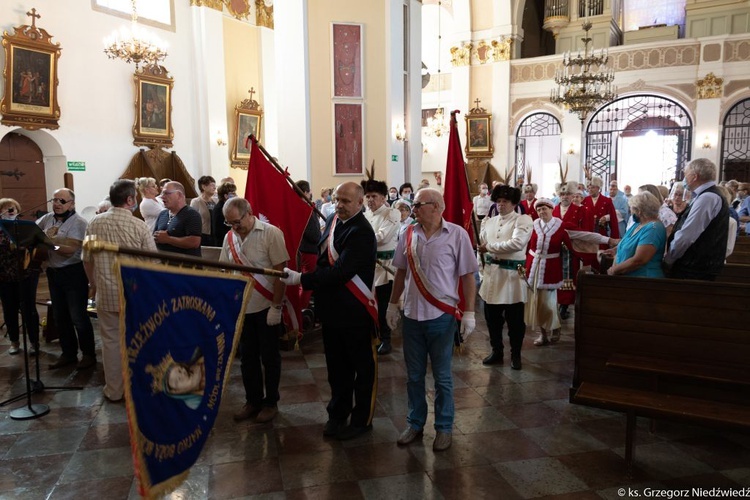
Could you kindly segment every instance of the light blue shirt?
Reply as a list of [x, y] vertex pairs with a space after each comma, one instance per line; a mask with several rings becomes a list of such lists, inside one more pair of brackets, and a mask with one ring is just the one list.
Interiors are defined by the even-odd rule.
[[626, 225], [629, 217], [629, 212], [630, 212], [627, 198], [622, 191], [618, 190], [617, 195], [612, 198], [613, 205], [618, 215], [618, 224], [619, 230], [621, 235], [625, 234], [626, 229]]
[[[750, 196], [745, 197], [740, 206], [738, 213], [739, 217], [750, 216]], [[750, 222], [747, 222], [745, 228], [746, 233], [750, 235]]]
[[637, 276], [659, 278], [664, 278], [661, 264], [667, 237], [664, 225], [657, 221], [653, 221], [642, 225], [635, 224], [629, 228], [618, 245], [615, 263], [616, 265], [634, 256], [639, 246], [647, 245], [651, 245], [655, 247], [656, 251], [653, 257], [645, 264], [636, 270], [626, 273], [627, 276]]
[[689, 212], [686, 221], [679, 230], [675, 232], [675, 235], [664, 259], [664, 262], [671, 265], [677, 260], [684, 255], [687, 250], [698, 238], [718, 214], [722, 206], [722, 200], [719, 195], [712, 193], [708, 193], [704, 196], [698, 196], [707, 189], [715, 185], [715, 181], [710, 181], [694, 189]]

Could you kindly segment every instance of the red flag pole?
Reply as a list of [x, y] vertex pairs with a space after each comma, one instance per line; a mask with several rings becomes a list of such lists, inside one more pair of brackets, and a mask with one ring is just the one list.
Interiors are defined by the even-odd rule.
[[248, 137], [251, 141], [255, 142], [268, 161], [285, 177], [299, 197], [303, 199], [313, 210], [319, 217], [325, 219], [324, 215], [320, 212], [312, 201], [308, 199], [302, 191], [297, 185], [295, 181], [293, 181], [284, 168], [281, 167], [278, 163], [268, 152], [256, 138], [253, 134]]

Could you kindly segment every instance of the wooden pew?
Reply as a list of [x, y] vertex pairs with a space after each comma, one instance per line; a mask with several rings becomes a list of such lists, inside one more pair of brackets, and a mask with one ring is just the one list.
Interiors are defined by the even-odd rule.
[[750, 332], [742, 319], [747, 310], [750, 284], [622, 277], [581, 273], [578, 278], [575, 321], [575, 372], [570, 394], [571, 403], [623, 412], [627, 415], [626, 436], [626, 463], [632, 465], [636, 416], [680, 420], [696, 424], [741, 430], [750, 430], [750, 377], [747, 362], [750, 357]]
[[716, 280], [717, 282], [746, 284], [750, 283], [750, 264], [746, 264], [726, 263]]
[[750, 236], [741, 236], [737, 238], [733, 252], [727, 259], [727, 263], [741, 264], [750, 265]]

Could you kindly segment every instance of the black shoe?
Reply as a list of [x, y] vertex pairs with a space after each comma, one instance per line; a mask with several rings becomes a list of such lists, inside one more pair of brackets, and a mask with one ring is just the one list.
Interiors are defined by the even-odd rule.
[[343, 441], [353, 439], [362, 435], [372, 430], [372, 425], [362, 427], [349, 425], [341, 428], [340, 429], [336, 436], [338, 440]]
[[498, 350], [494, 350], [486, 357], [482, 360], [483, 365], [498, 365], [503, 364], [503, 351]]
[[338, 435], [340, 429], [344, 427], [345, 421], [338, 420], [334, 419], [329, 419], [325, 425], [323, 433], [323, 437], [334, 437]]
[[561, 305], [560, 308], [560, 315], [561, 319], [566, 320], [570, 317], [570, 313], [568, 310], [568, 305]]
[[392, 347], [390, 341], [383, 341], [379, 346], [376, 352], [380, 355], [386, 355], [391, 353], [392, 351]]
[[516, 370], [521, 370], [522, 368], [522, 364], [520, 355], [512, 355], [511, 358], [511, 369]]

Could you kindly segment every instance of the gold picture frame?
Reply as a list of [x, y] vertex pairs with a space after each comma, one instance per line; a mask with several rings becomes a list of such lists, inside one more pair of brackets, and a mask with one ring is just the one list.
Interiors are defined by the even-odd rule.
[[262, 132], [262, 120], [263, 112], [258, 102], [252, 98], [255, 91], [251, 88], [250, 92], [251, 98], [243, 100], [241, 103], [235, 106], [235, 115], [234, 130], [231, 148], [232, 153], [231, 166], [235, 168], [247, 169], [250, 157], [251, 147], [247, 140], [250, 135], [254, 135], [259, 142], [261, 140]]
[[491, 128], [492, 114], [487, 112], [484, 108], [479, 107], [477, 102], [477, 107], [473, 108], [465, 117], [466, 125], [466, 143], [465, 150], [467, 158], [489, 158], [493, 156], [494, 150], [492, 142], [492, 132]]
[[158, 65], [148, 65], [138, 70], [134, 75], [136, 97], [135, 104], [135, 120], [133, 128], [134, 145], [153, 147], [159, 146], [171, 148], [173, 144], [174, 133], [171, 120], [172, 106], [171, 100], [174, 81], [169, 75], [165, 67]]
[[5, 82], [4, 99], [0, 102], [1, 124], [12, 126], [19, 126], [27, 130], [48, 129], [57, 129], [60, 116], [57, 93], [58, 83], [58, 62], [61, 51], [60, 44], [51, 42], [52, 36], [43, 29], [36, 27], [36, 20], [40, 17], [36, 12], [36, 8], [27, 13], [32, 19], [32, 24], [15, 27], [13, 36], [3, 31], [2, 43], [5, 54], [5, 64], [3, 74]]

